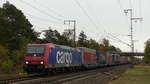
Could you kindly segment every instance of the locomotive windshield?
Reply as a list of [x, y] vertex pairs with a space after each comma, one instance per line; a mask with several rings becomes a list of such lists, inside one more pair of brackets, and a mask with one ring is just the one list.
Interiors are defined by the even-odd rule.
[[43, 56], [44, 54], [44, 46], [28, 46], [27, 51], [27, 56]]

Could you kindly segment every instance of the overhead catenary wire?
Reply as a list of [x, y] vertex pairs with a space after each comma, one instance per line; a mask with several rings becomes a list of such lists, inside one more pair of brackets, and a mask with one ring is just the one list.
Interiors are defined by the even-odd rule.
[[88, 18], [91, 23], [97, 28], [98, 28], [98, 27], [93, 20], [89, 15], [87, 12], [81, 5], [78, 1], [79, 0], [72, 0], [75, 1], [75, 2], [80, 8], [83, 12]]
[[127, 34], [116, 33], [110, 33], [112, 34], [116, 37], [120, 36], [123, 37], [127, 37], [129, 35]]
[[[112, 39], [114, 42], [118, 42], [119, 41], [115, 39], [109, 36], [107, 36], [105, 37], [111, 41]], [[101, 40], [102, 42], [102, 39]], [[120, 43], [121, 42], [119, 42], [119, 43]]]
[[108, 38], [117, 42], [124, 44], [129, 47], [131, 46], [127, 43], [125, 43], [121, 41], [115, 39], [109, 36], [105, 36]]
[[[99, 21], [99, 17], [98, 17], [93, 9], [93, 8], [90, 4], [88, 0], [86, 0], [86, 2], [88, 5], [88, 7], [93, 11], [90, 11], [96, 15], [93, 16], [97, 16], [96, 21], [97, 19], [97, 22], [103, 26], [104, 30], [105, 31], [106, 31], [105, 28], [110, 28], [108, 27], [105, 25], [105, 26], [101, 23], [103, 22], [101, 17], [100, 20], [101, 18], [101, 22]], [[119, 6], [121, 10], [121, 13], [125, 14], [123, 12], [124, 9], [122, 5], [120, 0], [118, 0]], [[126, 21], [127, 23], [127, 18]]]
[[[49, 27], [53, 25], [59, 25], [63, 26], [63, 24], [55, 23], [50, 23], [46, 20], [41, 18], [35, 17], [37, 18], [31, 17], [28, 19], [32, 22], [33, 26], [35, 24], [42, 25], [46, 27]], [[32, 19], [31, 20], [31, 18], [32, 18]]]
[[[95, 17], [96, 21], [97, 19], [96, 23], [97, 21], [100, 27], [100, 24], [104, 29], [105, 27], [101, 22], [103, 21], [99, 21], [99, 16], [95, 13], [94, 9], [90, 3], [89, 4], [89, 0], [86, 0], [87, 6], [89, 9], [91, 14], [94, 14], [91, 16]], [[101, 18], [101, 20], [102, 20], [102, 19]]]
[[[128, 16], [127, 15], [126, 11], [124, 9], [124, 8], [121, 3], [121, 0], [118, 0], [118, 3], [120, 7], [121, 11], [124, 10], [124, 12], [121, 12], [126, 14], [126, 18]], [[131, 9], [132, 11], [132, 0], [129, 0], [129, 9], [127, 10], [130, 10]], [[126, 19], [126, 25], [127, 23], [130, 28], [130, 26], [129, 22], [128, 18], [127, 18]], [[129, 45], [128, 43], [127, 45]], [[130, 16], [131, 16], [131, 15], [130, 14]], [[131, 24], [131, 21], [130, 22]], [[130, 31], [131, 31], [131, 30], [130, 29]], [[132, 29], [132, 31], [133, 31], [133, 30]], [[131, 48], [131, 45], [130, 46]]]
[[[29, 20], [32, 24], [34, 29], [37, 31], [39, 31], [36, 29], [39, 29], [40, 32], [41, 30], [49, 27], [54, 24], [57, 25], [61, 25], [62, 27], [63, 23], [56, 21], [53, 20], [49, 18], [45, 18], [40, 16], [35, 16], [38, 14], [34, 14], [34, 16], [32, 13], [25, 11], [23, 11], [24, 15], [28, 18], [26, 19], [30, 19]], [[12, 1], [8, 1], [12, 3], [10, 4], [12, 4], [16, 3]], [[34, 25], [40, 25], [38, 26], [34, 27], [36, 26]], [[42, 26], [44, 27], [39, 27]], [[19, 3], [18, 2], [18, 4], [19, 4]]]
[[53, 21], [48, 19], [37, 16], [33, 15], [29, 13], [26, 13], [25, 11], [25, 15], [29, 17], [27, 18], [37, 19], [38, 21], [49, 22], [56, 24], [61, 24], [61, 21], [60, 23], [58, 22]]
[[[87, 6], [89, 9], [91, 14], [92, 13], [94, 18], [95, 15], [96, 22], [97, 22], [100, 28], [100, 24], [102, 26], [103, 30], [103, 31], [107, 31], [105, 30], [106, 26], [107, 25], [104, 26], [102, 22], [103, 22], [102, 19], [103, 18], [101, 18], [96, 14], [93, 7], [89, 2], [89, 0], [86, 0]], [[99, 33], [95, 34], [98, 36], [101, 34]], [[100, 22], [99, 18], [102, 20]], [[100, 31], [102, 31], [101, 29]], [[99, 28], [98, 29], [99, 31]]]
[[[88, 0], [86, 0], [88, 9], [90, 10], [90, 13], [93, 13], [94, 11], [90, 5], [89, 6]], [[99, 36], [99, 33], [98, 33], [95, 35]], [[88, 14], [88, 11], [87, 12]], [[95, 16], [95, 15], [94, 14], [94, 16]], [[98, 29], [99, 29], [99, 28], [98, 27]], [[95, 32], [95, 31], [94, 30], [94, 32]], [[94, 34], [94, 33], [93, 32], [93, 34]]]
[[[91, 35], [95, 35], [96, 37], [96, 34], [92, 32], [86, 32], [84, 31], [84, 33], [88, 33], [88, 35], [91, 34]], [[82, 29], [78, 29], [79, 32], [83, 31]], [[93, 37], [88, 36], [87, 37], [91, 38]], [[85, 27], [84, 26], [84, 28], [85, 28]], [[87, 30], [87, 29], [86, 28], [86, 30]]]
[[[95, 13], [94, 8], [91, 6], [91, 4], [89, 3], [89, 0], [86, 0], [86, 2], [90, 10], [91, 9], [92, 10], [91, 13], [94, 13], [94, 16], [96, 16], [96, 19], [99, 25], [101, 25], [103, 29], [104, 33], [102, 36], [104, 36], [104, 37], [102, 37], [102, 38], [105, 38], [105, 32], [106, 32], [106, 28], [110, 28], [110, 27], [108, 27], [108, 25], [104, 25], [104, 23], [103, 23], [104, 21], [103, 21], [102, 14], [101, 17], [98, 16], [97, 13]], [[97, 36], [100, 36], [100, 33], [97, 34]], [[102, 30], [100, 30], [101, 32]], [[99, 20], [100, 19], [100, 20]], [[101, 37], [100, 38], [101, 38]]]
[[[33, 20], [37, 22], [37, 21], [42, 22], [45, 24], [46, 23], [48, 23], [51, 24], [49, 23], [54, 24], [63, 25], [63, 23], [58, 21], [55, 21], [49, 18], [45, 18], [40, 16], [35, 16], [38, 14], [34, 14], [34, 16], [32, 13], [25, 11], [23, 11], [24, 15], [28, 17], [27, 18], [31, 20], [31, 17], [33, 19], [32, 22]], [[17, 2], [8, 1], [11, 2], [12, 4], [15, 3]], [[19, 4], [21, 3], [16, 3]], [[21, 5], [20, 4], [20, 6], [21, 6]]]
[[45, 21], [37, 21], [37, 20], [32, 18], [32, 19], [29, 20], [31, 21], [33, 25], [36, 24], [44, 25], [45, 26], [49, 27], [51, 25], [48, 23], [43, 22]]
[[48, 12], [49, 11], [53, 13], [59, 17], [63, 19], [66, 19], [66, 17], [52, 9], [53, 8], [46, 7], [48, 6], [41, 4], [43, 3], [38, 3], [37, 0], [35, 0], [36, 4], [38, 4], [45, 8], [45, 10], [46, 8]]
[[18, 0], [25, 4], [35, 9], [41, 13], [42, 13], [58, 21], [63, 21], [63, 20], [50, 14], [47, 12], [40, 9], [35, 6], [34, 6], [31, 4], [23, 0]]
[[[76, 0], [74, 0], [75, 2], [82, 11], [88, 18], [89, 20], [93, 25], [94, 27], [95, 25], [96, 29], [100, 30], [99, 29], [99, 28], [95, 22], [93, 20], [85, 9], [86, 8], [82, 7], [82, 5]], [[97, 35], [98, 38], [99, 33], [95, 34]], [[92, 30], [92, 31], [96, 32], [93, 30]]]
[[113, 40], [113, 41], [121, 43], [129, 47], [131, 46], [128, 44], [115, 39], [109, 36], [107, 36], [107, 38]]
[[[36, 24], [33, 24], [33, 26], [34, 28], [48, 28], [50, 25], [45, 23], [45, 22], [52, 22], [52, 23], [57, 23], [48, 19], [42, 18], [42, 17], [36, 16], [29, 13], [25, 12], [25, 15], [30, 16], [28, 17], [32, 22], [34, 22], [34, 23], [36, 22], [37, 23], [38, 22], [39, 23], [40, 22], [40, 24], [43, 24], [45, 27], [40, 27], [40, 26], [37, 26]], [[32, 18], [32, 19], [29, 18]], [[41, 22], [43, 22], [41, 23]], [[27, 5], [27, 4], [26, 4]], [[32, 7], [32, 6], [31, 7]], [[37, 9], [36, 9], [37, 10]], [[38, 21], [37, 20], [38, 20]], [[36, 25], [36, 26], [35, 25]]]
[[131, 45], [121, 40], [113, 35], [109, 33], [106, 34], [110, 35], [106, 37], [109, 37], [110, 36], [117, 41], [126, 45], [130, 47], [131, 47]]

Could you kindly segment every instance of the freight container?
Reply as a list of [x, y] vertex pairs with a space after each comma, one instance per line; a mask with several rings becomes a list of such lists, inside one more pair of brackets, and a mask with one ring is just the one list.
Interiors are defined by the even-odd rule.
[[120, 62], [120, 64], [124, 64], [125, 62], [125, 56], [121, 56], [119, 60]]
[[62, 67], [72, 67], [81, 66], [82, 63], [82, 59], [80, 50], [74, 48], [63, 46], [59, 46], [61, 45], [57, 46], [59, 45], [55, 46], [55, 48], [50, 49], [50, 53], [48, 59], [48, 61], [49, 67], [53, 68]]
[[89, 68], [96, 67], [97, 66], [96, 55], [96, 50], [82, 47], [79, 47], [77, 48], [81, 50], [82, 58], [82, 63], [84, 67]]
[[113, 52], [111, 55], [112, 57], [112, 64], [115, 64], [116, 60], [116, 56]]
[[112, 65], [113, 63], [112, 53], [108, 52], [106, 54], [106, 61], [107, 65]]
[[115, 52], [116, 53], [112, 53], [112, 58], [113, 64], [119, 64], [119, 59], [120, 55], [119, 54]]
[[129, 58], [128, 57], [124, 57], [123, 62], [125, 64], [129, 62]]
[[97, 60], [98, 66], [105, 66], [106, 64], [106, 53], [98, 51], [96, 51]]

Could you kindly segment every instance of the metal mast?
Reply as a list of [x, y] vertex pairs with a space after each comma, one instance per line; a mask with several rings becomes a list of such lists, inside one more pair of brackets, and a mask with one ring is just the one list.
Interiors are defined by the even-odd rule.
[[131, 29], [129, 37], [130, 35], [131, 38], [131, 46], [130, 44], [131, 48], [132, 53], [134, 53], [134, 45], [133, 32], [133, 21], [132, 23], [133, 19], [135, 21], [140, 20], [140, 21], [144, 18], [133, 18], [133, 10], [131, 9], [127, 9], [123, 11], [127, 14], [129, 11], [130, 13], [130, 31]]
[[68, 22], [70, 26], [71, 21], [72, 23], [73, 21], [74, 27], [73, 32], [74, 30], [74, 47], [76, 47], [76, 20], [64, 20], [64, 24], [66, 24]]

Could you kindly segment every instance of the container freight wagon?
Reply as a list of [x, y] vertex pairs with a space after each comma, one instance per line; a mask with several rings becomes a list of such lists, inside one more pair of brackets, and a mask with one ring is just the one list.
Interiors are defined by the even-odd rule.
[[96, 50], [82, 47], [79, 47], [77, 48], [81, 50], [82, 60], [83, 67], [88, 68], [98, 67], [97, 66], [96, 54]]
[[120, 64], [125, 64], [127, 60], [126, 58], [128, 57], [125, 56], [121, 56], [119, 60], [120, 62]]
[[119, 64], [119, 60], [120, 56], [118, 53], [112, 53], [112, 60], [114, 65], [115, 65]]
[[113, 60], [112, 53], [108, 52], [106, 54], [106, 64], [109, 65], [113, 65]]
[[122, 59], [123, 64], [125, 64], [129, 63], [130, 60], [129, 57], [125, 56], [123, 56], [123, 61]]
[[25, 63], [24, 69], [26, 70], [24, 71], [31, 72], [41, 71], [39, 72], [53, 70], [57, 68], [57, 69], [61, 69], [75, 67], [81, 67], [82, 60], [81, 53], [79, 50], [69, 47], [59, 45], [55, 45], [55, 44], [50, 43], [48, 44], [30, 44], [28, 45], [27, 54], [24, 59]]
[[96, 57], [98, 65], [99, 67], [104, 66], [106, 66], [106, 53], [98, 51], [96, 51], [96, 53], [97, 59]]

